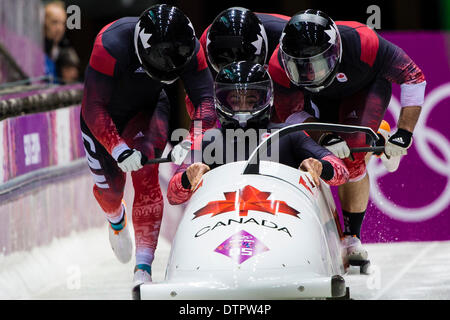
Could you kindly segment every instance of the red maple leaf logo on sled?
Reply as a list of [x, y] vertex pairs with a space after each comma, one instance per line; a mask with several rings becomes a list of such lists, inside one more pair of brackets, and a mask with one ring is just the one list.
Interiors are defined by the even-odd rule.
[[300, 212], [289, 206], [284, 201], [276, 200], [267, 200], [271, 193], [269, 192], [263, 192], [254, 187], [248, 185], [239, 191], [238, 199], [236, 199], [236, 191], [232, 192], [224, 192], [225, 200], [211, 201], [204, 207], [196, 211], [194, 219], [204, 215], [211, 214], [212, 217], [222, 213], [239, 210], [239, 216], [247, 216], [249, 210], [261, 211], [275, 215], [277, 213], [283, 213], [297, 217]]

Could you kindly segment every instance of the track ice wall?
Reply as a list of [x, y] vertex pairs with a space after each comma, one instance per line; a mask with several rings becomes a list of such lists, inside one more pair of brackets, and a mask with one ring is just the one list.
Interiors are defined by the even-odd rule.
[[[89, 170], [79, 127], [80, 106], [74, 106], [49, 112], [33, 114], [0, 121], [0, 257], [18, 251], [29, 250], [35, 247], [49, 244], [53, 239], [68, 236], [73, 232], [82, 231], [105, 224], [105, 217], [94, 197], [92, 191], [94, 183]], [[160, 169], [160, 182], [164, 197], [164, 216], [161, 229], [161, 236], [171, 241], [182, 214], [183, 206], [170, 206], [166, 197], [167, 184], [176, 169], [172, 164], [161, 164]], [[130, 217], [134, 194], [131, 183], [131, 176], [128, 175], [124, 196]], [[107, 235], [105, 226], [105, 238]]]
[[0, 253], [6, 254], [50, 243], [53, 238], [67, 236], [73, 231], [78, 231], [97, 226], [105, 222], [90, 192], [92, 188], [92, 181], [84, 161], [84, 153], [78, 128], [80, 107], [74, 106], [50, 112], [34, 114], [8, 119], [0, 122], [0, 153], [1, 157], [0, 174]]

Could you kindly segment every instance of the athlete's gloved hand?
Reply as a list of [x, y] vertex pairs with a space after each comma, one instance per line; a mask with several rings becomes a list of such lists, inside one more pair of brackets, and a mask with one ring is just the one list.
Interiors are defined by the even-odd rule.
[[[382, 147], [386, 145], [386, 142], [389, 137], [387, 134], [389, 133], [376, 132], [379, 138], [380, 139], [376, 141], [375, 146], [380, 147]], [[379, 157], [380, 156], [383, 154], [383, 151], [378, 151], [380, 152], [373, 152], [373, 154]]]
[[143, 166], [142, 162], [143, 158], [144, 157], [140, 151], [133, 149], [127, 149], [120, 154], [117, 159], [118, 165], [123, 172], [127, 172], [136, 171], [142, 168]]
[[323, 146], [333, 153], [336, 156], [342, 159], [350, 156], [350, 150], [347, 144], [342, 138], [335, 134], [330, 133], [328, 134], [324, 134], [319, 140], [319, 144]]
[[387, 142], [385, 146], [385, 153], [387, 157], [394, 157], [408, 154], [407, 153], [407, 149], [411, 146], [412, 142], [412, 133], [406, 130], [399, 128], [396, 133], [391, 136]]

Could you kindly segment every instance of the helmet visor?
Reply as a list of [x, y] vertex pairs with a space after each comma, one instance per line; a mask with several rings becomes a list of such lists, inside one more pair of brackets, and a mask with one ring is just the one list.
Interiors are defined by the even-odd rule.
[[281, 54], [284, 67], [288, 76], [293, 83], [300, 86], [313, 86], [320, 85], [334, 70], [339, 61], [340, 53], [340, 47], [338, 43], [337, 45], [332, 45], [324, 52], [312, 57], [300, 58], [293, 57], [283, 51], [281, 46]]
[[216, 107], [226, 114], [232, 117], [237, 114], [242, 114], [255, 115], [273, 102], [272, 84], [271, 80], [252, 83], [235, 83], [235, 84], [215, 82], [215, 93]]
[[261, 45], [261, 49], [259, 53], [256, 52], [254, 44], [246, 44], [242, 36], [216, 36], [214, 40], [209, 43], [206, 48], [207, 57], [209, 62], [216, 72], [220, 72], [220, 69], [231, 63], [241, 61], [249, 61], [263, 65], [264, 65], [266, 57], [266, 52], [265, 45]]

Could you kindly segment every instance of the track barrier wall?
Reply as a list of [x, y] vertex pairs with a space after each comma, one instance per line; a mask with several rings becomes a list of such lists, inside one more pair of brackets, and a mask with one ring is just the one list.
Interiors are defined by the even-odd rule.
[[[43, 28], [39, 27], [43, 25], [43, 12], [42, 1], [38, 0], [2, 0], [0, 3], [0, 43], [8, 52], [13, 58], [22, 71], [30, 78], [42, 76], [45, 71], [45, 57], [43, 49]], [[8, 82], [18, 80], [16, 72], [6, 62], [3, 56], [0, 54], [0, 83]]]
[[49, 244], [53, 238], [67, 236], [73, 231], [78, 231], [104, 223], [104, 216], [92, 213], [99, 210], [91, 198], [92, 182], [84, 160], [84, 152], [78, 127], [80, 106], [70, 106], [59, 110], [10, 118], [0, 122], [0, 154], [1, 158], [0, 177], [0, 252], [6, 255], [15, 251], [27, 250], [40, 245]]

